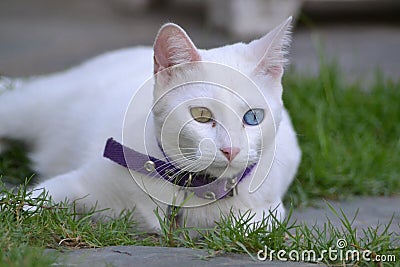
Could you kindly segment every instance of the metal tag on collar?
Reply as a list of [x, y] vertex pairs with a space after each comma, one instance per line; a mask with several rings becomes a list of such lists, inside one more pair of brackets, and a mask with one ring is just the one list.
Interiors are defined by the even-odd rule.
[[225, 197], [232, 197], [236, 195], [238, 195], [238, 181], [237, 177], [233, 177], [235, 178], [229, 178], [225, 180], [227, 180], [224, 188], [226, 192], [228, 192]]
[[193, 177], [191, 172], [189, 172], [189, 177], [185, 184], [186, 187], [190, 187], [191, 186]]
[[234, 186], [235, 188], [238, 180], [237, 177], [233, 177], [235, 178], [227, 178], [226, 180], [225, 187], [225, 191], [228, 191], [234, 188]]

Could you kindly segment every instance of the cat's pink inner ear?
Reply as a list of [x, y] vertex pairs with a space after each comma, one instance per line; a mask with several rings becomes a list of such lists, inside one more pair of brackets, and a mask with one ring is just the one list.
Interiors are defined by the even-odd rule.
[[250, 43], [249, 45], [251, 52], [255, 54], [260, 59], [255, 68], [254, 71], [258, 74], [270, 75], [274, 78], [279, 79], [282, 77], [285, 65], [288, 61], [286, 57], [287, 53], [287, 48], [290, 44], [290, 40], [291, 32], [290, 32], [292, 17], [289, 17], [287, 20], [275, 28], [263, 37]]
[[172, 23], [168, 23], [163, 26], [160, 30], [156, 38], [154, 45], [154, 74], [155, 74], [167, 68], [179, 64], [202, 60], [195, 46], [184, 30], [177, 25]]

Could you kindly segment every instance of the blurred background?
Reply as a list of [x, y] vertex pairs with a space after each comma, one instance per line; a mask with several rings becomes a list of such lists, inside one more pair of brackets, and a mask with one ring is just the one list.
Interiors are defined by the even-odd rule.
[[0, 74], [10, 76], [25, 76], [43, 74], [62, 70], [104, 52], [128, 46], [143, 45], [151, 45], [160, 26], [166, 22], [176, 22], [185, 29], [199, 48], [209, 48], [239, 41], [247, 41], [260, 37], [292, 14], [296, 19], [292, 46], [290, 56], [293, 68], [303, 73], [317, 73], [321, 55], [338, 64], [340, 69], [350, 80], [359, 79], [366, 81], [371, 80], [379, 69], [385, 77], [400, 80], [400, 0], [317, 0], [311, 1], [303, 0], [170, 0], [71, 0], [67, 1], [55, 0], [0, 0]]

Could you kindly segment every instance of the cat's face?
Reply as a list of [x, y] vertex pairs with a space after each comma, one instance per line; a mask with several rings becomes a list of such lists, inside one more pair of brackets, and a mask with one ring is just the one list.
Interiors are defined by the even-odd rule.
[[[287, 25], [272, 36], [267, 36], [248, 45], [239, 44], [206, 51], [196, 49], [183, 31], [175, 25], [167, 25], [160, 31], [155, 44], [155, 73], [157, 74], [154, 94], [155, 102], [153, 112], [159, 141], [168, 159], [178, 167], [185, 170], [195, 172], [205, 172], [213, 176], [233, 177], [241, 172], [247, 167], [258, 162], [264, 150], [274, 148], [274, 136], [280, 120], [282, 87], [280, 82], [283, 71], [282, 67], [283, 61], [275, 59], [284, 55], [274, 50], [270, 50], [278, 55], [268, 55], [267, 51], [274, 43], [275, 39], [285, 35]], [[283, 45], [280, 41], [275, 43], [280, 47], [281, 52]]]
[[[258, 162], [262, 149], [273, 148], [274, 136], [276, 123], [271, 112], [271, 107], [275, 108], [275, 113], [279, 113], [279, 105], [269, 105], [270, 101], [280, 103], [279, 97], [266, 101], [265, 96], [254, 83], [239, 80], [248, 78], [230, 69], [226, 70], [224, 65], [217, 66], [207, 63], [201, 63], [203, 71], [197, 69], [196, 71], [201, 73], [201, 79], [192, 79], [211, 81], [215, 80], [209, 72], [209, 68], [227, 77], [224, 84], [221, 80], [219, 85], [206, 82], [199, 82], [189, 83], [179, 82], [177, 86], [163, 94], [156, 103], [154, 109], [155, 120], [159, 135], [158, 139], [170, 161], [183, 169], [197, 172], [204, 171], [211, 175], [216, 177], [220, 176], [229, 177], [236, 175], [252, 164]], [[176, 75], [174, 79], [180, 79]]]

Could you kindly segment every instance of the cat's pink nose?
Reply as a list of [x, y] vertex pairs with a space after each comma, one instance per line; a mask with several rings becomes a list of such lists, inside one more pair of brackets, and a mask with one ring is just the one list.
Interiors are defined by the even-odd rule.
[[221, 151], [228, 160], [231, 161], [235, 158], [240, 151], [240, 148], [234, 147], [225, 147], [227, 148], [222, 148], [220, 149]]

